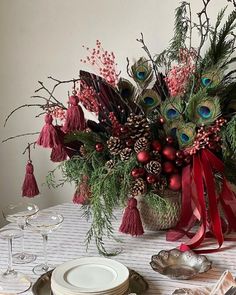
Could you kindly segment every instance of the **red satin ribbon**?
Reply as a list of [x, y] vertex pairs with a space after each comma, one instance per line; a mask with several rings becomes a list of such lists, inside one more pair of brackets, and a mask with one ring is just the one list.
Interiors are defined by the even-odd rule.
[[[218, 244], [218, 248], [210, 249], [194, 250], [199, 253], [210, 253], [219, 250], [224, 240], [220, 212], [218, 206], [221, 205], [225, 218], [230, 230], [236, 231], [236, 200], [235, 195], [229, 187], [224, 176], [224, 165], [222, 161], [214, 155], [211, 151], [204, 149], [193, 156], [193, 163], [183, 168], [182, 177], [182, 210], [179, 222], [176, 227], [168, 232], [166, 238], [171, 241], [177, 240], [181, 238], [185, 235], [191, 239], [184, 245], [191, 249], [195, 249], [201, 246], [205, 238], [214, 236]], [[220, 196], [217, 195], [214, 173], [219, 172], [223, 178]], [[197, 232], [193, 233], [189, 232], [198, 220], [199, 226]]]

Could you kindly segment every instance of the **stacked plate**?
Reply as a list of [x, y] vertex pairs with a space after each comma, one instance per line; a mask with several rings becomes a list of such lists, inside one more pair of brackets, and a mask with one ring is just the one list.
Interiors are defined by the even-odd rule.
[[59, 266], [53, 271], [51, 281], [51, 288], [54, 295], [123, 295], [127, 293], [129, 288], [129, 270], [122, 264], [114, 260], [100, 257], [85, 257], [67, 262]]

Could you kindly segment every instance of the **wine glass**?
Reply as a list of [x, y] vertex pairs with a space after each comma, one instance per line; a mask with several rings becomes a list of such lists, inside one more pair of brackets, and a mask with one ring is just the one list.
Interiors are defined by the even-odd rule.
[[12, 243], [13, 239], [17, 238], [21, 238], [23, 236], [23, 232], [20, 228], [11, 226], [9, 226], [1, 229], [0, 230], [0, 238], [8, 241], [8, 267], [6, 271], [4, 273], [0, 274], [0, 294], [8, 294], [12, 293], [16, 294], [22, 293], [26, 291], [31, 287], [31, 283], [28, 277], [21, 273], [16, 271], [13, 269], [12, 260]]
[[24, 231], [27, 217], [31, 216], [35, 214], [39, 211], [39, 208], [35, 205], [34, 204], [22, 201], [18, 203], [9, 205], [2, 210], [3, 215], [6, 220], [13, 223], [14, 222], [19, 226], [23, 233], [22, 236], [22, 245], [21, 252], [13, 255], [13, 262], [17, 264], [20, 264], [29, 263], [35, 260], [36, 259], [36, 255], [29, 253], [25, 252], [24, 249]]
[[47, 248], [48, 234], [58, 229], [62, 223], [64, 219], [62, 215], [52, 211], [40, 211], [35, 215], [31, 215], [33, 216], [28, 217], [26, 221], [27, 227], [33, 231], [37, 232], [41, 234], [43, 239], [44, 261], [44, 263], [36, 266], [33, 268], [33, 272], [38, 275], [40, 275], [48, 271], [53, 268], [53, 267], [48, 264], [47, 252]]

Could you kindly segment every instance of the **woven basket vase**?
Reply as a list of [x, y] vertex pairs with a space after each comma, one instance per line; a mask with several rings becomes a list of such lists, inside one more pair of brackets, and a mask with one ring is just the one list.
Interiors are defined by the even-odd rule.
[[173, 228], [177, 223], [180, 217], [181, 207], [181, 194], [169, 190], [165, 190], [162, 197], [166, 200], [166, 205], [162, 205], [159, 210], [155, 210], [149, 206], [145, 200], [145, 196], [138, 198], [138, 206], [144, 228], [147, 230], [155, 231], [168, 229]]

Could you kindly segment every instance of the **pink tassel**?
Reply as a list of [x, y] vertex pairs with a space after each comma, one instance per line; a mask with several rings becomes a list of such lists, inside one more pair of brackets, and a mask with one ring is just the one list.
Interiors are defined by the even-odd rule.
[[57, 145], [58, 146], [52, 148], [51, 155], [50, 157], [51, 161], [56, 162], [61, 162], [67, 159], [67, 154], [62, 144], [61, 144]]
[[79, 100], [77, 96], [70, 96], [69, 99], [69, 103], [70, 105], [68, 109], [67, 110], [65, 123], [63, 127], [63, 131], [66, 133], [74, 131], [81, 131], [85, 129], [86, 127], [84, 115], [82, 108], [78, 105]]
[[23, 196], [31, 198], [39, 194], [39, 191], [37, 183], [35, 177], [33, 173], [34, 172], [34, 168], [31, 162], [28, 162], [26, 166], [26, 172], [25, 177], [22, 188], [22, 196]]
[[135, 236], [142, 235], [144, 232], [141, 219], [140, 216], [139, 211], [137, 207], [137, 200], [133, 197], [128, 200], [128, 204], [127, 208], [126, 208], [123, 216], [122, 223], [119, 229], [122, 233], [130, 234], [133, 236]]
[[89, 199], [91, 195], [91, 192], [88, 183], [88, 177], [84, 175], [81, 182], [77, 188], [74, 195], [73, 199], [73, 203], [78, 204], [83, 204], [81, 205], [87, 204], [89, 203]]
[[43, 127], [40, 133], [39, 137], [37, 141], [37, 144], [42, 146], [45, 148], [51, 148], [55, 147], [59, 144], [59, 140], [58, 135], [56, 130], [52, 124], [53, 120], [53, 118], [50, 114], [46, 114], [45, 119], [45, 123], [46, 123]]

